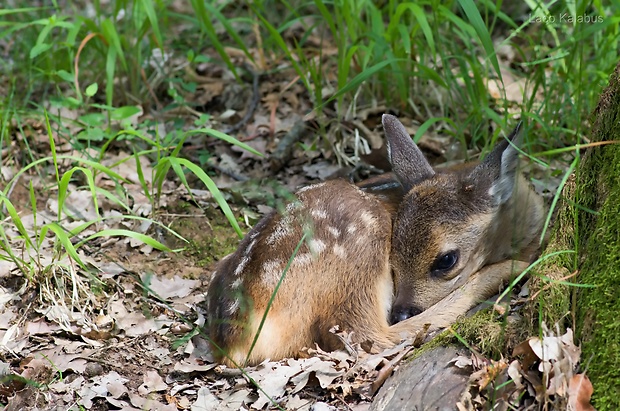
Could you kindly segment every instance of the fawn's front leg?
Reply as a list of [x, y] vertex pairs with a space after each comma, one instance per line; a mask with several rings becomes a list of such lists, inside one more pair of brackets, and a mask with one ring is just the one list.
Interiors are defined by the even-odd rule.
[[430, 324], [428, 331], [435, 331], [450, 326], [461, 316], [466, 314], [469, 310], [499, 292], [501, 286], [506, 284], [515, 274], [523, 271], [528, 267], [528, 263], [514, 260], [506, 260], [483, 268], [472, 276], [467, 282], [443, 299], [420, 314], [398, 323], [390, 327], [390, 333], [399, 339], [414, 337], [426, 324]]

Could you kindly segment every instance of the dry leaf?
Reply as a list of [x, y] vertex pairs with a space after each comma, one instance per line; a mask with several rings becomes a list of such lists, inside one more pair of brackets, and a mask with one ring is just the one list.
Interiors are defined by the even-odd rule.
[[145, 396], [153, 392], [162, 391], [166, 390], [168, 386], [163, 380], [163, 379], [155, 370], [149, 370], [143, 377], [144, 383], [138, 387], [138, 393]]
[[159, 277], [149, 274], [144, 274], [141, 279], [142, 279], [143, 283], [147, 284], [151, 291], [153, 291], [155, 295], [167, 300], [173, 298], [182, 298], [188, 296], [196, 287], [200, 286], [200, 280], [194, 280], [184, 279], [176, 275], [172, 278]]
[[522, 382], [522, 375], [521, 377], [522, 370], [519, 361], [515, 360], [510, 363], [510, 364], [507, 370], [508, 375], [513, 381], [514, 382], [517, 389], [521, 390], [524, 386]]
[[458, 356], [449, 361], [449, 363], [454, 363], [455, 366], [459, 368], [464, 368], [472, 366], [473, 364], [471, 357], [468, 357], [461, 355]]
[[588, 377], [584, 374], [578, 374], [573, 376], [570, 380], [568, 391], [568, 407], [569, 411], [595, 411], [595, 408], [590, 403], [591, 396], [593, 392], [593, 387]]
[[300, 363], [293, 363], [292, 366], [283, 365], [279, 363], [271, 362], [266, 362], [254, 370], [248, 371], [248, 375], [262, 388], [258, 393], [259, 397], [252, 405], [252, 408], [261, 409], [267, 404], [271, 402], [269, 397], [274, 400], [278, 400], [285, 394], [287, 384], [291, 378], [302, 370]]

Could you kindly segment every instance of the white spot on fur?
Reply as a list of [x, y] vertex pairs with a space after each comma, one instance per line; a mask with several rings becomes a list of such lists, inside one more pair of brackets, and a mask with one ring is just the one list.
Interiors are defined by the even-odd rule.
[[328, 226], [327, 229], [335, 238], [339, 238], [341, 234], [341, 231], [337, 228], [332, 226]]
[[249, 256], [251, 252], [257, 241], [256, 239], [253, 239], [247, 247], [244, 252], [245, 257], [246, 256]]
[[370, 199], [372, 198], [369, 194], [362, 190], [356, 187], [358, 194], [364, 199]]
[[287, 204], [286, 208], [286, 212], [291, 213], [294, 211], [303, 207], [303, 204], [299, 201], [294, 201], [292, 202]]
[[308, 246], [310, 250], [313, 254], [319, 254], [323, 252], [326, 246], [324, 242], [323, 241], [319, 239], [313, 238], [308, 241]]
[[270, 260], [263, 263], [262, 268], [263, 271], [261, 277], [264, 283], [270, 286], [274, 287], [279, 281], [283, 271], [283, 262], [280, 260]]
[[231, 282], [230, 288], [233, 290], [238, 290], [241, 285], [243, 281], [242, 278], [237, 278], [232, 284]]
[[320, 219], [324, 219], [327, 218], [327, 213], [325, 209], [321, 208], [315, 209], [317, 208], [313, 209], [311, 213], [313, 217]]
[[370, 212], [366, 211], [365, 211], [361, 213], [360, 218], [364, 224], [367, 228], [373, 227], [375, 225], [376, 219]]
[[297, 191], [298, 194], [311, 190], [317, 189], [325, 185], [325, 181], [321, 183], [315, 184], [308, 186], [302, 188]]
[[352, 235], [356, 233], [358, 229], [356, 225], [354, 224], [350, 224], [347, 228], [347, 233], [351, 235]]
[[333, 253], [339, 257], [344, 259], [347, 255], [346, 250], [343, 246], [339, 244], [335, 244], [333, 248]]
[[238, 310], [240, 303], [241, 302], [237, 299], [235, 299], [226, 309], [226, 311], [228, 315], [232, 315]]
[[282, 219], [278, 224], [272, 233], [267, 240], [267, 244], [272, 245], [278, 243], [281, 239], [286, 237], [292, 233], [292, 230], [288, 224], [288, 222], [286, 219]]
[[292, 265], [297, 266], [304, 266], [310, 264], [312, 261], [313, 256], [309, 253], [303, 253], [305, 254], [300, 254], [296, 256], [293, 260]]
[[237, 276], [239, 276], [242, 272], [249, 261], [250, 260], [249, 257], [245, 256], [247, 257], [243, 257], [241, 261], [234, 271], [234, 275]]

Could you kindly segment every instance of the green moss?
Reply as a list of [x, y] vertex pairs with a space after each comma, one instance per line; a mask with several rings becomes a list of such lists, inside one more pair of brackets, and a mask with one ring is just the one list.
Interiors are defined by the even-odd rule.
[[173, 249], [184, 249], [175, 257], [186, 261], [190, 261], [193, 266], [204, 267], [210, 270], [215, 269], [215, 263], [225, 256], [235, 251], [240, 240], [227, 219], [219, 209], [214, 207], [199, 208], [188, 202], [179, 201], [171, 205], [168, 210], [169, 221], [164, 221], [169, 227], [187, 241], [186, 242], [167, 232], [163, 232], [166, 236], [166, 244]]
[[450, 330], [445, 330], [433, 338], [433, 339], [417, 348], [413, 353], [407, 360], [411, 361], [419, 357], [424, 353], [432, 350], [437, 347], [441, 346], [445, 346], [457, 343], [458, 341]]
[[197, 238], [199, 239], [191, 239], [185, 248], [184, 254], [192, 257], [198, 266], [206, 267], [219, 260], [223, 257], [235, 251], [239, 242], [239, 238], [235, 235], [231, 227], [229, 226], [215, 226], [212, 230], [212, 236]]
[[498, 358], [504, 350], [507, 340], [507, 331], [509, 331], [507, 325], [498, 314], [489, 309], [478, 312], [470, 318], [464, 319], [456, 323], [453, 328], [467, 343], [485, 356], [494, 358]]
[[[218, 261], [224, 256], [235, 251], [239, 242], [239, 238], [234, 232], [226, 218], [214, 209], [206, 218], [202, 217], [196, 218], [192, 217], [188, 218], [182, 218], [175, 220], [170, 227], [189, 241], [185, 243], [178, 242], [175, 246], [184, 248], [183, 255], [192, 259], [198, 267], [207, 267]], [[170, 241], [177, 241], [171, 238]]]
[[425, 352], [440, 346], [444, 346], [452, 344], [463, 344], [474, 349], [484, 356], [497, 359], [511, 351], [514, 346], [528, 337], [523, 326], [523, 319], [508, 322], [491, 309], [484, 309], [471, 316], [461, 318], [449, 329], [442, 332], [418, 349], [411, 358], [417, 358]]

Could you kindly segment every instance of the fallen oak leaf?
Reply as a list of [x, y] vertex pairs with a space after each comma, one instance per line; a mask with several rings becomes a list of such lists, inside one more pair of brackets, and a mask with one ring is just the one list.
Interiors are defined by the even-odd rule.
[[487, 365], [483, 368], [471, 374], [469, 379], [470, 383], [472, 382], [476, 382], [481, 392], [483, 390], [507, 369], [508, 365], [504, 359], [499, 361], [495, 361], [491, 360], [491, 364]]

